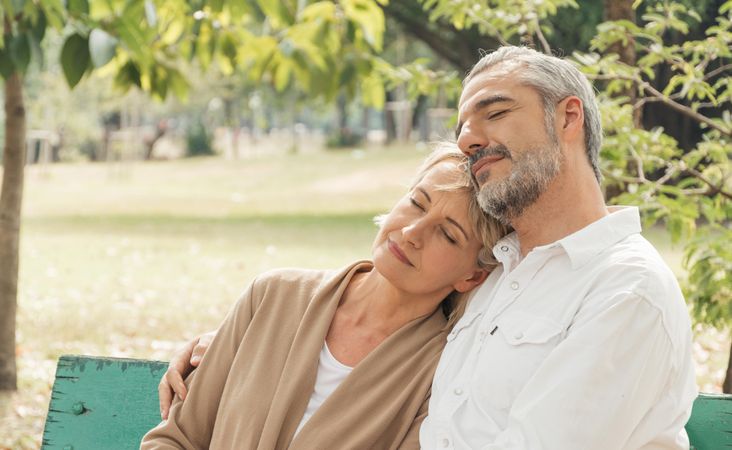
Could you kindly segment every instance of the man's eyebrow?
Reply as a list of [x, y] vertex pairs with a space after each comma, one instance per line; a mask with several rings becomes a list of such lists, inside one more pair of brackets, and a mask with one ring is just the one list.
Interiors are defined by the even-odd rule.
[[432, 202], [431, 198], [425, 189], [419, 187], [416, 189], [423, 193], [423, 195], [427, 198], [428, 202]]
[[469, 240], [468, 234], [467, 233], [463, 227], [455, 220], [449, 217], [447, 217], [447, 220], [451, 223], [455, 225], [461, 231], [464, 236], [466, 240]]
[[[474, 113], [476, 113], [483, 109], [496, 103], [511, 102], [516, 101], [512, 98], [501, 94], [496, 94], [484, 98], [478, 101], [472, 108]], [[455, 132], [455, 138], [457, 139], [461, 131], [463, 124], [461, 120], [456, 127]]]

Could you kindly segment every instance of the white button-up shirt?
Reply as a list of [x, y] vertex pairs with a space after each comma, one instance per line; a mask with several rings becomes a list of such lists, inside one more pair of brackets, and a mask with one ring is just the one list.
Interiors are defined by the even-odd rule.
[[452, 330], [435, 374], [428, 414], [419, 432], [422, 449], [537, 449], [556, 450], [689, 449], [689, 443], [684, 429], [697, 393], [691, 353], [691, 331], [687, 308], [675, 277], [654, 248], [641, 235], [638, 208], [610, 208], [611, 213], [581, 230], [554, 243], [533, 249], [521, 260], [518, 240], [514, 233], [498, 242], [493, 251], [500, 263], [470, 301], [464, 315]]

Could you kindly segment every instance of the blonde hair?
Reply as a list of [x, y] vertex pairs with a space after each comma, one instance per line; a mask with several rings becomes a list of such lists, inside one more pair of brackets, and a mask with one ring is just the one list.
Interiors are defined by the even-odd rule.
[[[503, 224], [483, 211], [477, 201], [478, 186], [473, 182], [468, 165], [468, 159], [458, 148], [456, 144], [448, 142], [440, 142], [436, 147], [426, 158], [419, 169], [415, 178], [410, 186], [410, 190], [414, 189], [430, 171], [433, 167], [444, 162], [457, 162], [456, 178], [452, 183], [436, 186], [436, 189], [447, 192], [466, 192], [468, 196], [468, 215], [473, 232], [483, 244], [479, 253], [477, 264], [480, 268], [492, 271], [498, 264], [493, 254], [492, 250], [498, 240], [510, 232], [511, 228]], [[462, 315], [465, 309], [467, 293], [459, 293], [455, 291], [443, 300], [442, 309], [448, 319], [448, 327], [452, 326]], [[384, 216], [378, 216], [374, 221], [380, 226]]]

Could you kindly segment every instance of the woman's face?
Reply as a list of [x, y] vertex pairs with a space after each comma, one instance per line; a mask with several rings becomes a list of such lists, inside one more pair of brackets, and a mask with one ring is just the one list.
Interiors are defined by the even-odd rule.
[[419, 183], [396, 204], [384, 220], [375, 240], [372, 251], [376, 269], [396, 287], [412, 294], [430, 295], [434, 294], [442, 298], [454, 290], [465, 292], [482, 282], [487, 272], [477, 267], [478, 254], [483, 245], [474, 234], [468, 214], [469, 192], [441, 191], [438, 186], [453, 183], [461, 170], [454, 161], [444, 161], [432, 167]]

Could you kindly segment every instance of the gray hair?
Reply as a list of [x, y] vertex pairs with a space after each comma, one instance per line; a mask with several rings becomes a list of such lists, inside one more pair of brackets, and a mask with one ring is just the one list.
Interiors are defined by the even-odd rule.
[[518, 81], [535, 89], [542, 98], [544, 110], [545, 124], [550, 137], [555, 137], [553, 120], [557, 103], [568, 96], [576, 96], [582, 101], [584, 116], [584, 132], [586, 152], [598, 182], [602, 182], [602, 175], [599, 166], [599, 154], [602, 143], [602, 129], [599, 111], [593, 87], [585, 76], [570, 62], [554, 56], [544, 54], [527, 47], [513, 46], [502, 46], [493, 52], [485, 54], [470, 71], [463, 81], [463, 86], [481, 72], [501, 64], [520, 65], [521, 68], [513, 73]]

